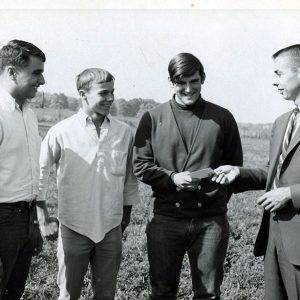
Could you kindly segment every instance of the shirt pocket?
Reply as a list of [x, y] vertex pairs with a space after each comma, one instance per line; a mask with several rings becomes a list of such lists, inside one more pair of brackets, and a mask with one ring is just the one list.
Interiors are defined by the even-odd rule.
[[124, 152], [116, 150], [112, 150], [111, 155], [111, 172], [113, 175], [120, 176], [125, 176], [126, 172], [127, 158], [127, 152]]

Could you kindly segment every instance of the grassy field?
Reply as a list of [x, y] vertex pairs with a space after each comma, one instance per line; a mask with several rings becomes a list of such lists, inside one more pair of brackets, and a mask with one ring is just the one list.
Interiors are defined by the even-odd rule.
[[[262, 300], [264, 287], [262, 258], [254, 258], [252, 252], [255, 238], [258, 228], [262, 211], [255, 204], [255, 200], [263, 191], [257, 192], [247, 192], [233, 196], [229, 202], [228, 213], [231, 229], [230, 242], [225, 265], [225, 276], [222, 288], [223, 300]], [[149, 212], [150, 188], [140, 183], [140, 204], [133, 208], [131, 224], [124, 233], [123, 246], [123, 258], [119, 275], [116, 299], [139, 300], [147, 299], [148, 291], [148, 266], [146, 250], [145, 227]], [[47, 299], [57, 299], [58, 291], [56, 284], [57, 263], [56, 258], [56, 242], [47, 242], [41, 254], [34, 259], [23, 299], [34, 299], [38, 300]], [[243, 139], [244, 158], [246, 166], [256, 166], [267, 163], [268, 141], [256, 139]], [[191, 278], [187, 258], [185, 260], [182, 272], [178, 299], [191, 299]], [[50, 210], [55, 216], [57, 194], [55, 186], [55, 175], [52, 174], [51, 188], [49, 195], [49, 204]], [[84, 282], [84, 287], [82, 293], [82, 299], [91, 299], [90, 275], [88, 273]]]

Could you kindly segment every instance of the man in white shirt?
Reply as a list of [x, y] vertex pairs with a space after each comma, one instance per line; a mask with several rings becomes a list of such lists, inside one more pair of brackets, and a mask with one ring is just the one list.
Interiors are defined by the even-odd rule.
[[45, 201], [50, 169], [56, 163], [58, 192], [58, 212], [60, 223], [60, 227], [58, 247], [58, 283], [60, 290], [59, 300], [74, 299], [79, 299], [84, 277], [89, 263], [91, 264], [92, 284], [95, 299], [103, 300], [114, 299], [117, 275], [121, 259], [122, 232], [128, 224], [132, 205], [138, 202], [138, 186], [132, 170], [132, 158], [133, 136], [129, 126], [107, 115], [114, 100], [114, 77], [104, 69], [93, 68], [85, 70], [77, 76], [77, 88], [82, 101], [82, 108], [76, 114], [52, 127], [47, 134], [42, 144], [40, 160], [40, 192], [38, 206], [38, 212], [42, 233], [46, 236], [53, 237], [55, 230], [49, 223]]
[[0, 187], [0, 259], [3, 266], [3, 271], [0, 288], [0, 299], [20, 299], [23, 294], [32, 256], [41, 249], [41, 238], [36, 217], [35, 200], [38, 194], [40, 138], [38, 132], [38, 123], [35, 114], [28, 106], [26, 100], [34, 97], [39, 86], [45, 83], [43, 75], [44, 70], [45, 54], [33, 44], [18, 40], [13, 40], [0, 49]]

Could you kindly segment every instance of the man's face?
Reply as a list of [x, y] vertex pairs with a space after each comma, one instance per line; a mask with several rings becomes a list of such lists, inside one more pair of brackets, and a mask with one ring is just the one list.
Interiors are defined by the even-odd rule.
[[202, 86], [201, 77], [198, 71], [191, 76], [186, 77], [182, 77], [177, 83], [174, 83], [175, 97], [176, 102], [180, 104], [180, 105], [187, 106], [193, 105], [198, 99], [200, 95], [201, 91], [201, 84]]
[[22, 103], [27, 99], [33, 98], [36, 94], [37, 90], [39, 86], [44, 84], [45, 82], [43, 75], [44, 69], [44, 62], [38, 57], [30, 56], [28, 65], [23, 68], [17, 68], [14, 79], [16, 84], [13, 93], [14, 98]]
[[294, 62], [293, 64], [293, 59], [288, 56], [283, 54], [278, 56], [274, 61], [274, 72], [277, 76], [277, 80], [275, 81], [273, 85], [276, 86], [283, 98], [287, 100], [296, 100], [300, 95], [300, 70], [298, 66], [297, 68]]
[[114, 81], [112, 80], [113, 81], [102, 83], [93, 83], [89, 90], [84, 92], [84, 101], [86, 102], [87, 106], [88, 113], [95, 113], [101, 116], [106, 116], [109, 112], [111, 106], [114, 100]]

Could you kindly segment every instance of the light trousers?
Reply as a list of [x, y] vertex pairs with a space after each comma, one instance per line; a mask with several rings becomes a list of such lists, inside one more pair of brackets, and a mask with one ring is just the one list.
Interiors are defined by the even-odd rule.
[[265, 300], [300, 300], [300, 266], [292, 265], [288, 260], [283, 246], [282, 241], [279, 225], [276, 216], [271, 216], [270, 221], [270, 228], [269, 235], [268, 244], [265, 256], [264, 265], [265, 287]]
[[59, 300], [76, 300], [80, 298], [84, 277], [87, 271], [89, 263], [91, 267], [93, 299], [98, 300], [113, 300], [115, 295], [117, 275], [120, 266], [122, 247], [122, 240], [121, 227], [119, 226], [113, 229], [107, 233], [102, 241], [95, 243], [87, 237], [76, 232], [61, 224], [59, 235], [57, 256], [59, 268], [57, 281], [60, 291]]

